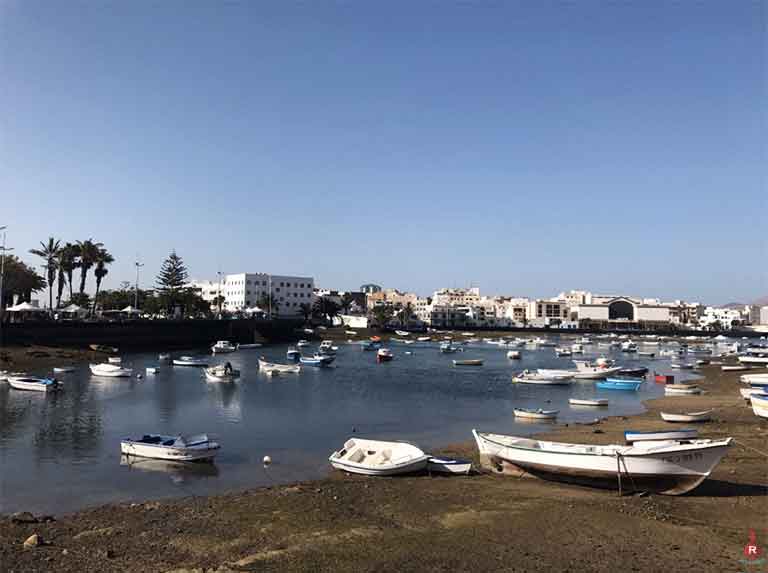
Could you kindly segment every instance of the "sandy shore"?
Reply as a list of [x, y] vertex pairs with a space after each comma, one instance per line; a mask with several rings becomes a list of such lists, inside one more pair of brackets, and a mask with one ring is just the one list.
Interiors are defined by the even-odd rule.
[[[715, 421], [698, 427], [704, 437], [733, 436], [737, 442], [709, 480], [687, 496], [630, 495], [538, 480], [482, 475], [459, 477], [362, 478], [335, 473], [325, 480], [214, 496], [126, 505], [109, 505], [39, 523], [18, 523], [7, 517], [0, 520], [0, 569], [3, 573], [41, 571], [79, 572], [258, 571], [675, 571], [694, 570], [712, 572], [755, 570], [739, 562], [751, 528], [756, 532], [759, 546], [768, 547], [768, 460], [762, 452], [768, 451], [768, 423], [755, 417], [738, 395], [738, 373], [722, 373], [714, 367], [705, 369], [704, 395], [650, 400], [647, 412], [633, 418], [614, 417], [595, 425], [558, 426], [546, 435], [557, 439], [599, 443], [621, 441], [623, 430], [668, 427], [658, 416], [659, 410], [685, 411], [715, 408]], [[477, 458], [472, 443], [445, 448], [445, 452]], [[43, 538], [44, 545], [24, 550], [22, 542], [35, 532]]]

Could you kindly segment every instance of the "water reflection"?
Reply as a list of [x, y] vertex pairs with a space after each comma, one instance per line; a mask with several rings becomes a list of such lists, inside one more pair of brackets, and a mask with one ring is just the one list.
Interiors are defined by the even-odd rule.
[[219, 475], [219, 469], [214, 463], [187, 463], [164, 460], [158, 460], [121, 455], [120, 461], [120, 465], [129, 471], [146, 472], [152, 472], [166, 474], [173, 484], [182, 484], [191, 481], [215, 477]]

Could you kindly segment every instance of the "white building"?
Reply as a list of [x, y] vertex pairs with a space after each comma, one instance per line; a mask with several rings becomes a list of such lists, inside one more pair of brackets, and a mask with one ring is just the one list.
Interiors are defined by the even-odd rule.
[[478, 304], [480, 297], [480, 292], [479, 287], [473, 287], [468, 289], [458, 288], [444, 288], [434, 292], [432, 300], [434, 305], [445, 306], [457, 305], [466, 306]]
[[213, 306], [219, 294], [223, 293], [223, 283], [220, 284], [218, 281], [202, 280], [193, 280], [185, 286], [195, 291], [201, 298]]
[[222, 282], [223, 294], [225, 301], [222, 309], [232, 313], [259, 306], [259, 302], [263, 295], [270, 294], [273, 302], [273, 308], [261, 308], [265, 313], [270, 311], [276, 316], [301, 316], [300, 304], [304, 303], [313, 304], [314, 281], [313, 277], [306, 277], [275, 275], [263, 273], [241, 273], [226, 275]]
[[760, 310], [760, 320], [759, 324], [762, 325], [768, 325], [768, 306], [763, 306]]
[[706, 328], [713, 326], [711, 325], [719, 324], [722, 329], [731, 329], [735, 324], [740, 325], [743, 320], [742, 312], [736, 309], [711, 307], [706, 307], [703, 314], [699, 319], [699, 323], [701, 327]]

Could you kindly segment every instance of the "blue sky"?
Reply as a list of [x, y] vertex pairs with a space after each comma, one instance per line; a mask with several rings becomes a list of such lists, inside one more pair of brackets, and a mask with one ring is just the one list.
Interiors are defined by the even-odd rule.
[[0, 223], [9, 225], [9, 244], [24, 252], [51, 234], [66, 240], [93, 237], [104, 242], [117, 259], [104, 286], [132, 279], [136, 253], [145, 263], [145, 280], [150, 280], [171, 248], [183, 256], [195, 278], [215, 277], [217, 270], [314, 275], [320, 286], [347, 289], [369, 282], [427, 293], [441, 286], [478, 285], [486, 293], [550, 296], [569, 288], [725, 303], [768, 294], [766, 231], [766, 5], [756, 2], [341, 2], [55, 2], [6, 0], [0, 6]]

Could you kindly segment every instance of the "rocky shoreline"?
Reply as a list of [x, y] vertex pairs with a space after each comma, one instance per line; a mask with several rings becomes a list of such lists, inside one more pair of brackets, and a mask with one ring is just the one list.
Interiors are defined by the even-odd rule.
[[[644, 430], [669, 426], [660, 420], [658, 412], [715, 409], [714, 421], [698, 426], [702, 437], [734, 436], [735, 444], [711, 477], [688, 496], [672, 497], [639, 494], [620, 497], [615, 492], [522, 478], [499, 477], [486, 474], [452, 478], [421, 476], [397, 478], [366, 478], [335, 473], [322, 480], [213, 496], [104, 506], [58, 517], [19, 514], [0, 519], [0, 569], [2, 573], [44, 571], [78, 572], [143, 571], [149, 572], [322, 571], [444, 571], [448, 569], [482, 571], [660, 571], [664, 570], [739, 571], [750, 529], [755, 531], [759, 546], [768, 543], [768, 457], [768, 423], [755, 417], [738, 394], [738, 373], [722, 373], [715, 367], [706, 367], [701, 385], [707, 392], [701, 396], [663, 397], [646, 402], [647, 411], [637, 416], [607, 418], [596, 424], [556, 426], [546, 437], [564, 441], [603, 443], [622, 441], [625, 428]], [[444, 448], [443, 452], [478, 459], [472, 442]]]

